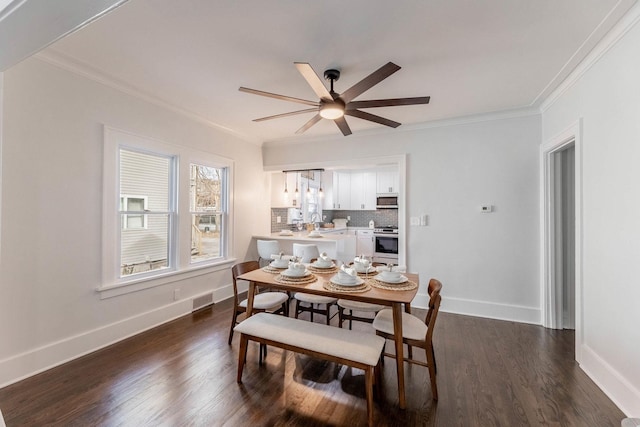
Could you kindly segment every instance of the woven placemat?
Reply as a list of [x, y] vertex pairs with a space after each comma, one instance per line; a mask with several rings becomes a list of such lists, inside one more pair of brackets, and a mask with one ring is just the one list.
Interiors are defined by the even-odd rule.
[[419, 285], [417, 283], [412, 281], [408, 281], [396, 284], [387, 283], [374, 278], [370, 278], [372, 279], [367, 279], [366, 283], [367, 283], [373, 287], [386, 290], [399, 291], [403, 291], [416, 289]]
[[283, 271], [287, 269], [287, 267], [281, 268], [276, 268], [269, 265], [264, 267], [263, 266], [262, 270], [268, 273], [278, 274]]
[[314, 273], [322, 274], [326, 274], [335, 273], [339, 271], [338, 267], [334, 265], [333, 267], [329, 268], [319, 268], [312, 265], [308, 265], [308, 270]]
[[343, 286], [337, 285], [328, 281], [323, 283], [323, 287], [327, 290], [336, 292], [351, 293], [365, 292], [370, 290], [371, 286], [365, 282], [363, 284], [356, 286]]
[[360, 277], [365, 278], [372, 277], [378, 274], [378, 273], [376, 270], [365, 273], [366, 272], [357, 272], [357, 275]]
[[315, 282], [317, 279], [316, 275], [311, 274], [301, 277], [287, 277], [280, 274], [273, 279], [278, 283], [287, 284], [307, 284]]

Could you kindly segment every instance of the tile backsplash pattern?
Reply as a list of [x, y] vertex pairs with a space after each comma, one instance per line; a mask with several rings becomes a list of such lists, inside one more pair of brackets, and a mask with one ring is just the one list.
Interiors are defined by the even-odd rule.
[[[354, 211], [334, 210], [323, 210], [324, 222], [329, 223], [335, 218], [347, 218], [348, 215], [351, 218], [347, 225], [353, 227], [368, 227], [370, 219], [374, 221], [376, 227], [381, 226], [398, 225], [398, 210], [394, 209], [383, 209], [379, 210], [366, 211], [358, 210]], [[278, 232], [284, 229], [293, 229], [291, 224], [286, 224], [287, 212], [287, 208], [271, 208], [271, 233]], [[277, 223], [277, 216], [281, 216], [282, 223]]]
[[353, 211], [333, 210], [324, 210], [322, 214], [327, 216], [325, 222], [330, 222], [336, 218], [347, 218], [348, 215], [351, 218], [347, 225], [353, 227], [368, 227], [370, 219], [374, 221], [376, 227], [381, 226], [398, 225], [398, 209], [381, 209], [379, 210], [366, 211], [358, 210]]

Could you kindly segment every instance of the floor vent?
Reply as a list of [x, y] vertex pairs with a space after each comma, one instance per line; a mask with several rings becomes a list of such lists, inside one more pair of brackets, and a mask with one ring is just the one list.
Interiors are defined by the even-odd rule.
[[193, 307], [192, 311], [195, 311], [205, 307], [213, 304], [213, 293], [203, 295], [193, 299]]

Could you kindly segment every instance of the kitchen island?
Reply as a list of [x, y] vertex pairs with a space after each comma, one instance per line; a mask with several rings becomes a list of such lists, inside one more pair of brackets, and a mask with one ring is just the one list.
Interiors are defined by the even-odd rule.
[[326, 252], [328, 256], [336, 260], [347, 262], [351, 262], [356, 255], [356, 237], [351, 235], [332, 233], [324, 233], [319, 237], [309, 237], [309, 232], [305, 231], [301, 232], [295, 232], [291, 235], [287, 236], [279, 233], [273, 233], [261, 235], [256, 235], [251, 238], [255, 241], [251, 245], [256, 246], [255, 240], [278, 240], [281, 251], [289, 255], [293, 254], [293, 243], [312, 244], [317, 245], [319, 252]]

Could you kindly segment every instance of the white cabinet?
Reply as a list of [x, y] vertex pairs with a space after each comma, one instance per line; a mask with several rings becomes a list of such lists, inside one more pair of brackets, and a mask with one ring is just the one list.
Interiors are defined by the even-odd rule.
[[376, 210], [376, 191], [377, 193], [376, 173], [372, 171], [366, 171], [362, 172], [351, 172], [351, 210]]
[[358, 256], [363, 255], [370, 257], [373, 256], [374, 250], [374, 239], [373, 230], [357, 230], [356, 253]]
[[377, 173], [377, 193], [399, 193], [399, 174], [397, 170], [379, 170]]
[[333, 173], [329, 172], [329, 173], [325, 172], [322, 179], [323, 199], [322, 204], [324, 210], [331, 210], [335, 209], [334, 204], [334, 200]]
[[333, 177], [333, 205], [335, 210], [346, 210], [350, 209], [351, 191], [350, 176], [350, 172], [334, 172]]

